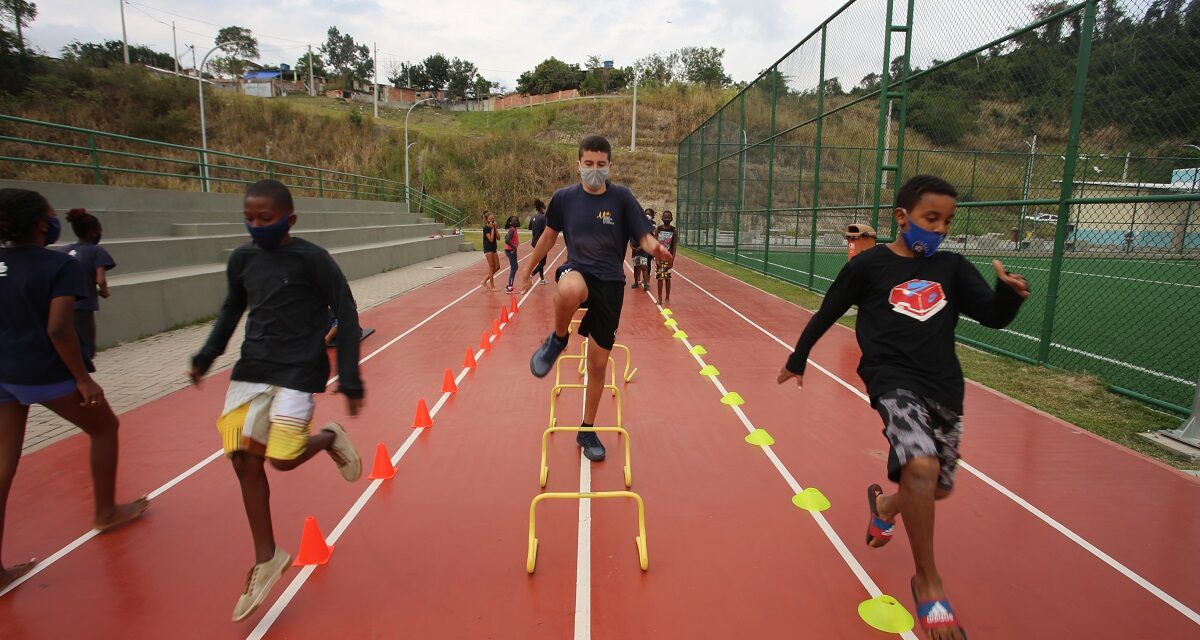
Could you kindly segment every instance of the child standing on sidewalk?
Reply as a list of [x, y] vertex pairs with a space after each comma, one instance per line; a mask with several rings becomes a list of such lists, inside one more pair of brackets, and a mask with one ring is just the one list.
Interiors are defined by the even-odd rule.
[[79, 261], [88, 280], [87, 297], [75, 303], [75, 322], [86, 367], [88, 372], [95, 372], [94, 361], [96, 350], [96, 331], [95, 314], [99, 309], [98, 298], [109, 298], [109, 293], [106, 272], [115, 267], [116, 263], [108, 252], [101, 246], [102, 228], [100, 221], [84, 209], [78, 208], [69, 211], [66, 217], [79, 241], [58, 249]]

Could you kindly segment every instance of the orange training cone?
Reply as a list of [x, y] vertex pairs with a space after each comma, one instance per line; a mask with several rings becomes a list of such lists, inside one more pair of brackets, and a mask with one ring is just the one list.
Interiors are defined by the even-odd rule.
[[489, 332], [485, 331], [481, 335], [480, 349], [485, 350], [491, 349], [490, 348]]
[[500, 314], [500, 322], [505, 323], [509, 322], [509, 315], [508, 310], [506, 306], [502, 306]]
[[499, 337], [500, 333], [499, 321], [493, 321], [492, 330], [492, 335]]
[[518, 303], [517, 298], [514, 294], [511, 299], [511, 308], [510, 315], [516, 315], [518, 310]]
[[468, 369], [475, 368], [476, 364], [473, 354], [469, 348], [465, 351], [464, 367]]
[[453, 375], [451, 369], [447, 368], [445, 371], [442, 389], [442, 393], [456, 393], [458, 389]]
[[295, 566], [324, 565], [328, 560], [334, 550], [333, 546], [328, 546], [313, 516], [308, 516], [305, 521], [300, 546], [300, 550], [293, 564]]
[[367, 476], [373, 480], [378, 479], [383, 480], [392, 478], [395, 474], [395, 469], [391, 462], [384, 443], [380, 442], [377, 446], [377, 450], [372, 472]]
[[423, 398], [418, 401], [416, 413], [412, 427], [415, 428], [427, 428], [433, 426], [432, 420], [425, 402]]

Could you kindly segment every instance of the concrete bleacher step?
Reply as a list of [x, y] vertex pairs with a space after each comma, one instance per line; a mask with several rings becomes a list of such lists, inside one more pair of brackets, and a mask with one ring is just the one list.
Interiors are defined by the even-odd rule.
[[[213, 262], [204, 264], [181, 266], [121, 275], [115, 273], [108, 278], [112, 298], [102, 302], [102, 309], [98, 318], [97, 343], [101, 348], [160, 332], [170, 328], [215, 316], [226, 294], [225, 262]], [[455, 252], [461, 243], [461, 236], [448, 235], [441, 237], [421, 237], [329, 248], [330, 253], [349, 280], [357, 279]]]
[[[234, 227], [234, 232], [221, 235], [209, 235], [176, 237], [168, 236], [106, 240], [104, 245], [119, 265], [116, 273], [132, 273], [214, 262], [225, 262], [228, 257], [228, 252], [248, 242], [249, 238], [244, 226], [239, 224]], [[430, 236], [444, 232], [442, 225], [435, 223], [418, 223], [329, 228], [321, 229], [303, 228], [293, 229], [293, 235], [308, 240], [328, 249], [339, 247]]]

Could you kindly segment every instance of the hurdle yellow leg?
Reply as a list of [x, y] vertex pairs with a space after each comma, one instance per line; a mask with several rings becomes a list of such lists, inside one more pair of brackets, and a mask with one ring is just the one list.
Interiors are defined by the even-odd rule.
[[[586, 392], [586, 385], [579, 383], [571, 384], [557, 384], [551, 388], [550, 409], [550, 418], [549, 427], [554, 427], [556, 423], [557, 401], [563, 389], [582, 389]], [[623, 427], [623, 398], [620, 389], [615, 383], [606, 385], [605, 384], [604, 389], [609, 390], [611, 394], [616, 400], [617, 427]]]
[[622, 377], [625, 382], [631, 381], [637, 371], [636, 367], [631, 370], [632, 359], [630, 350], [626, 345], [615, 343], [614, 346], [614, 350], [620, 349], [624, 351], [626, 358], [624, 372]]
[[541, 441], [540, 468], [539, 477], [541, 487], [545, 489], [548, 479], [548, 439], [551, 433], [563, 431], [568, 432], [610, 432], [617, 433], [622, 437], [625, 463], [623, 469], [625, 485], [627, 489], [632, 487], [631, 456], [631, 439], [627, 430], [621, 427], [603, 427], [599, 426], [590, 428], [571, 426], [558, 427], [552, 426], [544, 431]]
[[614, 491], [608, 492], [573, 493], [543, 493], [534, 497], [531, 503], [530, 508], [527, 561], [526, 570], [531, 574], [535, 572], [538, 543], [536, 535], [536, 513], [537, 505], [544, 500], [553, 499], [595, 499], [628, 498], [636, 502], [638, 509], [638, 534], [635, 538], [640, 568], [644, 571], [648, 569], [649, 565], [644, 502], [638, 494], [630, 491]]

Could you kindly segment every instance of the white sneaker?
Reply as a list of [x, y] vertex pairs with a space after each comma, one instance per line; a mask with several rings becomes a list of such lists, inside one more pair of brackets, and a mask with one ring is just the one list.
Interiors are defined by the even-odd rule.
[[239, 597], [234, 610], [232, 618], [234, 622], [240, 621], [251, 615], [265, 600], [271, 589], [291, 563], [291, 555], [276, 547], [275, 553], [271, 560], [255, 565], [248, 574], [245, 592]]
[[546, 285], [548, 284], [547, 280], [543, 279], [542, 278], [538, 284], [541, 285]]
[[338, 423], [330, 423], [322, 429], [332, 432], [335, 436], [334, 443], [328, 451], [344, 478], [351, 483], [360, 478], [362, 469], [361, 459], [345, 431]]

